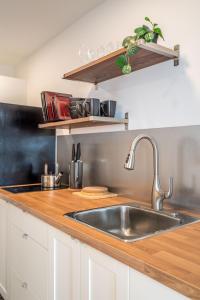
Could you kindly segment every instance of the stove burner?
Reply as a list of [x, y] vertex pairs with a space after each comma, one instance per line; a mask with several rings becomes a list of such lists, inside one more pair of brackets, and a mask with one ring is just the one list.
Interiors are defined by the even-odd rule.
[[67, 188], [67, 186], [65, 185], [61, 185], [60, 187], [50, 188], [44, 188], [39, 184], [37, 185], [31, 185], [21, 186], [11, 187], [1, 188], [4, 190], [8, 191], [12, 193], [23, 193], [28, 192], [43, 191], [47, 191], [63, 189]]

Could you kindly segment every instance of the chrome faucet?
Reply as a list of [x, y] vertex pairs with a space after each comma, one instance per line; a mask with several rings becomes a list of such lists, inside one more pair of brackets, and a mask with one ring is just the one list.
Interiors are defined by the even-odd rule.
[[164, 199], [168, 199], [172, 197], [173, 189], [173, 179], [174, 178], [170, 177], [169, 182], [169, 188], [168, 192], [164, 192], [161, 188], [160, 184], [159, 171], [159, 153], [157, 144], [154, 138], [150, 137], [151, 136], [141, 134], [136, 137], [133, 141], [128, 155], [124, 166], [125, 168], [130, 170], [134, 170], [135, 160], [135, 154], [136, 148], [139, 142], [143, 139], [144, 139], [148, 140], [151, 144], [153, 148], [153, 155], [154, 171], [154, 175], [152, 191], [152, 208], [157, 211], [159, 211], [163, 209], [163, 203]]

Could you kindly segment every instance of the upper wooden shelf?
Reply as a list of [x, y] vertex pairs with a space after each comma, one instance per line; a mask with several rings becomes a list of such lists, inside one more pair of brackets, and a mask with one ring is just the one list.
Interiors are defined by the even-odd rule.
[[101, 126], [118, 124], [122, 124], [127, 125], [128, 123], [128, 119], [120, 119], [108, 117], [105, 117], [91, 116], [89, 117], [81, 118], [68, 120], [64, 121], [51, 122], [42, 124], [39, 124], [38, 127], [44, 129], [68, 129], [79, 128], [88, 127]]
[[[115, 61], [118, 56], [125, 53], [125, 49], [122, 48], [103, 57], [89, 63], [76, 69], [64, 74], [63, 78], [66, 79], [93, 83], [96, 84], [122, 75], [120, 68], [115, 64]], [[135, 55], [130, 58], [130, 62], [132, 66], [133, 71], [135, 71], [160, 63], [169, 60], [174, 60], [174, 64], [178, 66], [179, 51], [179, 47], [177, 46], [174, 47], [175, 50], [167, 48], [163, 46], [153, 43], [147, 43], [143, 40], [138, 40], [137, 45], [140, 48], [136, 55]]]

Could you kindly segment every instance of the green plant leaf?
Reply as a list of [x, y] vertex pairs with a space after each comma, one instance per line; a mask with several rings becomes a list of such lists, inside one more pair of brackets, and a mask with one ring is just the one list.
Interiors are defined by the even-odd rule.
[[132, 68], [130, 64], [125, 65], [122, 69], [122, 73], [125, 74], [130, 74], [132, 70]]
[[154, 38], [154, 33], [153, 32], [149, 32], [145, 34], [144, 38], [146, 42], [152, 42], [152, 41]]
[[145, 19], [146, 21], [151, 22], [149, 18], [150, 17], [145, 17]]
[[143, 27], [139, 27], [135, 29], [135, 32], [137, 36], [137, 39], [141, 38], [149, 31], [145, 28]]
[[121, 70], [123, 74], [128, 74], [132, 71], [132, 67], [129, 63], [130, 57], [134, 55], [138, 52], [139, 49], [137, 45], [137, 41], [140, 39], [144, 39], [146, 42], [150, 42], [157, 43], [158, 36], [159, 37], [161, 37], [164, 41], [164, 38], [161, 29], [159, 28], [157, 23], [153, 23], [150, 18], [146, 16], [145, 19], [149, 26], [143, 25], [139, 27], [137, 27], [134, 31], [134, 35], [128, 36], [124, 38], [122, 45], [125, 49], [125, 53], [117, 58], [115, 63]]
[[148, 32], [144, 29], [143, 29], [137, 33], [137, 38], [139, 39], [143, 37], [144, 37], [144, 35]]
[[158, 28], [155, 28], [154, 31], [157, 35], [158, 34], [164, 41], [164, 38], [161, 30], [158, 26]]
[[121, 69], [126, 65], [127, 65], [128, 62], [127, 59], [126, 55], [120, 55], [116, 60], [115, 62], [117, 66], [121, 68]]
[[142, 31], [147, 30], [142, 27], [138, 27], [133, 31], [137, 34], [140, 33]]
[[124, 48], [129, 48], [127, 47], [131, 44], [134, 44], [135, 42], [135, 37], [133, 36], [128, 36], [123, 40], [122, 45]]
[[147, 32], [151, 31], [149, 27], [145, 25], [142, 26], [146, 31]]
[[134, 45], [130, 45], [127, 50], [127, 54], [129, 57], [134, 55], [138, 52], [139, 48], [138, 47]]

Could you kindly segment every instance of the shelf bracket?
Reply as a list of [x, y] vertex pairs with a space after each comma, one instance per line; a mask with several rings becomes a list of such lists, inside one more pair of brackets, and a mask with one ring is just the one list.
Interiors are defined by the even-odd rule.
[[180, 49], [180, 45], [175, 45], [174, 47], [174, 51], [176, 51], [178, 55], [178, 57], [174, 58], [174, 66], [178, 66], [179, 64], [179, 59]]
[[[128, 121], [129, 117], [129, 113], [127, 111], [125, 114], [125, 119], [127, 119]], [[128, 123], [126, 123], [125, 126], [125, 130], [128, 130]]]
[[93, 84], [95, 85], [95, 90], [98, 90], [98, 83]]

